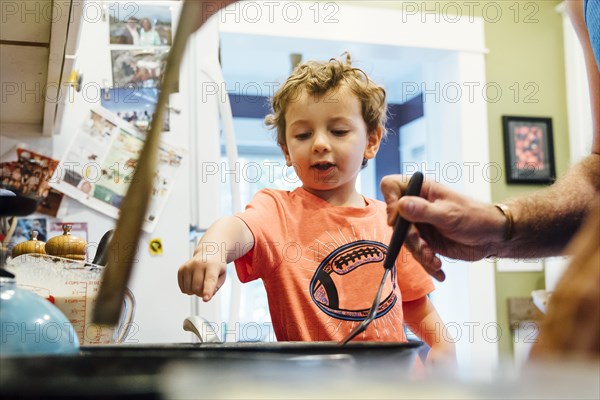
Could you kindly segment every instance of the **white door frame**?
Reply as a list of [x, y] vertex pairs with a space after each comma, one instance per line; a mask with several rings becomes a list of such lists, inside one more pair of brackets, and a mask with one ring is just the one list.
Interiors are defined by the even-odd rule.
[[570, 148], [570, 165], [573, 165], [591, 153], [592, 135], [592, 117], [589, 91], [587, 75], [582, 47], [566, 11], [564, 2], [556, 6], [556, 11], [563, 16], [563, 30], [567, 99], [568, 120]]
[[[453, 55], [445, 62], [454, 69], [454, 77], [445, 79], [463, 89], [464, 97], [458, 102], [437, 105], [438, 111], [446, 113], [455, 112], [452, 130], [452, 151], [427, 155], [430, 160], [437, 160], [443, 167], [453, 162], [461, 168], [462, 178], [456, 188], [482, 201], [491, 201], [491, 187], [488, 179], [470, 179], [472, 171], [481, 174], [489, 164], [487, 105], [483, 96], [467, 96], [469, 88], [476, 87], [479, 92], [485, 85], [485, 66], [484, 25], [482, 19], [473, 16], [459, 17], [422, 18], [420, 13], [391, 9], [360, 7], [334, 3], [291, 2], [241, 2], [229, 6], [218, 15], [220, 32], [247, 35], [260, 35], [321, 40], [327, 40], [452, 51]], [[443, 308], [442, 316], [450, 329], [440, 334], [460, 335], [458, 346], [462, 370], [489, 377], [498, 363], [498, 343], [491, 339], [490, 324], [497, 328], [493, 263], [484, 262], [453, 264], [447, 265], [448, 282], [439, 287], [439, 307]], [[461, 293], [461, 306], [443, 307], [444, 299], [450, 299]], [[426, 176], [433, 173], [425, 170]]]

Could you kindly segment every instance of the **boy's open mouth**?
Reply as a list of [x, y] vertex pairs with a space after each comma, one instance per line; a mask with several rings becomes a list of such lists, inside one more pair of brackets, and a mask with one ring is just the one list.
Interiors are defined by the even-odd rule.
[[313, 167], [314, 168], [321, 171], [325, 171], [335, 166], [335, 164], [331, 163], [316, 163], [318, 164], [314, 164]]

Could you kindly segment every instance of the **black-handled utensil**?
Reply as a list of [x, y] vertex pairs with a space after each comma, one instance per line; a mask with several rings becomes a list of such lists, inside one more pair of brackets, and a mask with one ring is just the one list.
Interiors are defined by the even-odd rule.
[[[338, 343], [343, 346], [365, 330], [368, 326], [376, 317], [383, 288], [388, 275], [394, 265], [398, 254], [406, 238], [410, 226], [410, 222], [398, 216], [395, 223], [393, 232], [384, 262], [384, 273], [373, 303], [365, 320], [353, 330], [343, 339]], [[408, 185], [407, 190], [404, 196], [419, 196], [423, 181], [423, 174], [420, 172], [416, 172], [411, 178]]]
[[114, 229], [111, 229], [104, 234], [101, 239], [98, 245], [96, 253], [93, 261], [91, 262], [95, 265], [106, 266], [108, 259], [108, 246], [111, 239], [114, 233]]

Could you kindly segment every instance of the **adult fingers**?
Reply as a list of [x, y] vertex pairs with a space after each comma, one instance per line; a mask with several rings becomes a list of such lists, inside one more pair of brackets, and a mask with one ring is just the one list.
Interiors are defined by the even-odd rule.
[[393, 226], [395, 225], [395, 222], [398, 216], [398, 202], [397, 200], [386, 204], [388, 205], [386, 207], [387, 221], [388, 225]]
[[387, 204], [393, 203], [398, 200], [403, 192], [403, 188], [405, 188], [408, 182], [408, 177], [401, 175], [395, 174], [397, 175], [388, 175], [383, 177], [380, 184], [380, 188], [385, 200]]
[[428, 244], [420, 235], [417, 229], [412, 227], [410, 232], [406, 239], [405, 244], [416, 260], [420, 263], [427, 273], [434, 277], [437, 280], [441, 282], [445, 280], [445, 273], [441, 270], [442, 264], [440, 259]]
[[[389, 175], [382, 178], [380, 185], [381, 191], [384, 197], [386, 203], [387, 221], [389, 225], [394, 225], [396, 219], [398, 214], [399, 202], [406, 191], [410, 176], [404, 175]], [[424, 180], [419, 196], [411, 196], [407, 198], [417, 197], [415, 198], [429, 199], [432, 189], [433, 182], [429, 180]]]
[[[393, 174], [395, 175], [387, 175], [383, 177], [380, 183], [380, 188], [386, 202], [387, 203], [392, 203], [399, 199], [406, 190], [411, 177], [410, 175]], [[427, 198], [436, 184], [432, 181], [428, 179], [424, 179], [419, 195], [420, 197]]]
[[400, 215], [407, 220], [416, 223], [423, 223], [432, 225], [438, 228], [447, 221], [448, 213], [443, 207], [434, 202], [429, 201], [420, 197], [412, 196], [408, 196], [400, 199], [398, 202], [397, 208]]
[[402, 193], [402, 185], [405, 184], [405, 179], [403, 179], [402, 175], [389, 175], [383, 177], [380, 184], [380, 188], [385, 200], [386, 204], [387, 221], [388, 225], [394, 225], [398, 213], [397, 208], [397, 203]]

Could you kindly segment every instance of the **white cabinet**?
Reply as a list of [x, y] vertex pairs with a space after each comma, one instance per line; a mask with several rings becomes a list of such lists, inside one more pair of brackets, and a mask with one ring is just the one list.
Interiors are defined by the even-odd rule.
[[0, 36], [0, 83], [2, 90], [0, 113], [0, 132], [3, 136], [14, 137], [49, 136], [60, 127], [63, 105], [69, 89], [67, 84], [75, 58], [84, 2], [79, 0], [67, 0], [58, 2], [49, 0], [17, 0], [1, 3]]

